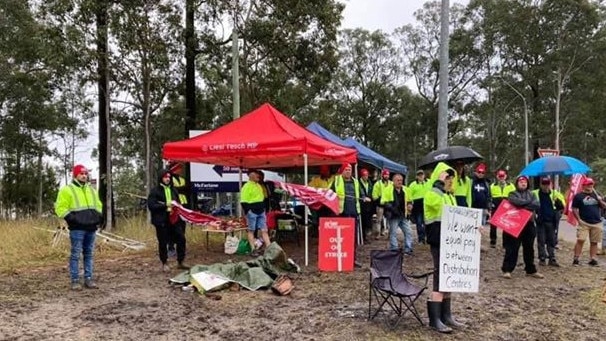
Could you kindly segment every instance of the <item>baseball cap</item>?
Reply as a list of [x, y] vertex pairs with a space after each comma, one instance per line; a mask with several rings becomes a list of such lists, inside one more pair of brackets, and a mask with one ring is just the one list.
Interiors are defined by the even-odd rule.
[[363, 169], [360, 170], [360, 173], [362, 176], [369, 175], [369, 171], [368, 170], [363, 168]]
[[385, 175], [389, 176], [390, 174], [389, 170], [385, 169], [383, 169], [381, 173], [382, 176], [386, 176]]
[[540, 183], [543, 184], [551, 184], [551, 179], [548, 177], [543, 177], [540, 179]]
[[486, 165], [483, 163], [479, 163], [481, 164], [478, 164], [475, 170], [477, 171], [475, 172], [485, 172], [486, 170]]
[[496, 177], [499, 178], [503, 178], [507, 176], [507, 172], [504, 170], [499, 170], [498, 172], [497, 170]]
[[416, 175], [419, 175], [424, 174], [424, 171], [420, 169], [416, 171]]

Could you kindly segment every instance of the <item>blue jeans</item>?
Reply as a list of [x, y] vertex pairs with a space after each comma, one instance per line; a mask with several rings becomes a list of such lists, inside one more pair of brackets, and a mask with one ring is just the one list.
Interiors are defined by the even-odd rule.
[[426, 236], [424, 222], [424, 216], [422, 212], [421, 213], [417, 213], [413, 216], [414, 222], [416, 226], [418, 239], [419, 242], [425, 242], [426, 240]]
[[79, 282], [79, 262], [80, 254], [83, 253], [84, 277], [86, 279], [91, 279], [93, 275], [93, 257], [96, 231], [70, 230], [71, 251], [69, 263], [71, 282]]
[[388, 219], [389, 233], [389, 242], [390, 250], [396, 250], [399, 248], [397, 238], [397, 231], [398, 227], [403, 233], [404, 237], [404, 252], [409, 253], [413, 251], [412, 247], [413, 243], [413, 237], [411, 228], [408, 220], [404, 218], [395, 218], [393, 219]]

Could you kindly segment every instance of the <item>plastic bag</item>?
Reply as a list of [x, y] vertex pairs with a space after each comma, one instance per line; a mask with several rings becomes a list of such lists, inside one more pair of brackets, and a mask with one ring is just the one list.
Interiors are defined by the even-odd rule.
[[241, 240], [237, 237], [233, 236], [227, 236], [225, 240], [224, 246], [224, 250], [225, 254], [234, 254], [237, 252], [240, 241]]
[[244, 239], [240, 239], [238, 245], [236, 252], [236, 254], [241, 255], [245, 255], [249, 254], [252, 250], [248, 240]]

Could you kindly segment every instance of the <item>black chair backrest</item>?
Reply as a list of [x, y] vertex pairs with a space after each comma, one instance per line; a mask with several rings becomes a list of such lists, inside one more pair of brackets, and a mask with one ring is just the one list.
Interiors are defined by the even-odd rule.
[[402, 250], [371, 250], [370, 254], [371, 262], [371, 267], [376, 270], [378, 275], [382, 277], [387, 276], [393, 279], [401, 277], [402, 271]]

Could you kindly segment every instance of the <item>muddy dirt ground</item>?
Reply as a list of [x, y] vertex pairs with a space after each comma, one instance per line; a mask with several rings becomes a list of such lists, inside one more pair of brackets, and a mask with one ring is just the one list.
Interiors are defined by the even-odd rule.
[[[448, 336], [439, 335], [407, 315], [395, 330], [390, 330], [380, 321], [367, 321], [368, 307], [368, 255], [370, 249], [387, 247], [387, 240], [379, 240], [361, 248], [366, 260], [363, 268], [351, 273], [321, 273], [316, 270], [316, 248], [311, 249], [311, 264], [301, 273], [293, 276], [296, 287], [290, 296], [278, 297], [268, 291], [220, 291], [213, 300], [168, 284], [169, 275], [160, 271], [159, 263], [152, 250], [112, 259], [97, 259], [96, 270], [100, 290], [69, 291], [67, 267], [63, 265], [36, 269], [25, 269], [0, 276], [0, 340], [328, 340], [430, 340], [442, 338], [450, 340], [604, 340], [606, 331], [606, 304], [598, 303], [600, 291], [606, 276], [605, 267], [589, 267], [585, 258], [581, 267], [571, 266], [571, 244], [565, 243], [558, 253], [562, 268], [540, 267], [545, 279], [526, 278], [522, 266], [518, 267], [510, 280], [500, 278], [500, 265], [504, 254], [501, 248], [492, 249], [484, 245], [480, 290], [479, 294], [454, 294], [453, 309], [460, 321], [469, 326]], [[202, 247], [189, 249], [188, 263], [201, 264], [249, 259], [244, 256], [222, 255], [220, 242], [216, 242], [209, 251]], [[428, 246], [416, 244], [414, 255], [405, 258], [405, 268], [413, 272], [427, 271], [431, 263]], [[300, 264], [304, 264], [303, 247], [284, 242], [286, 253]], [[424, 294], [416, 304], [423, 318], [427, 319]], [[606, 257], [601, 257], [601, 263], [606, 265]], [[488, 243], [485, 234], [482, 242]], [[311, 246], [318, 242], [312, 239]]]

